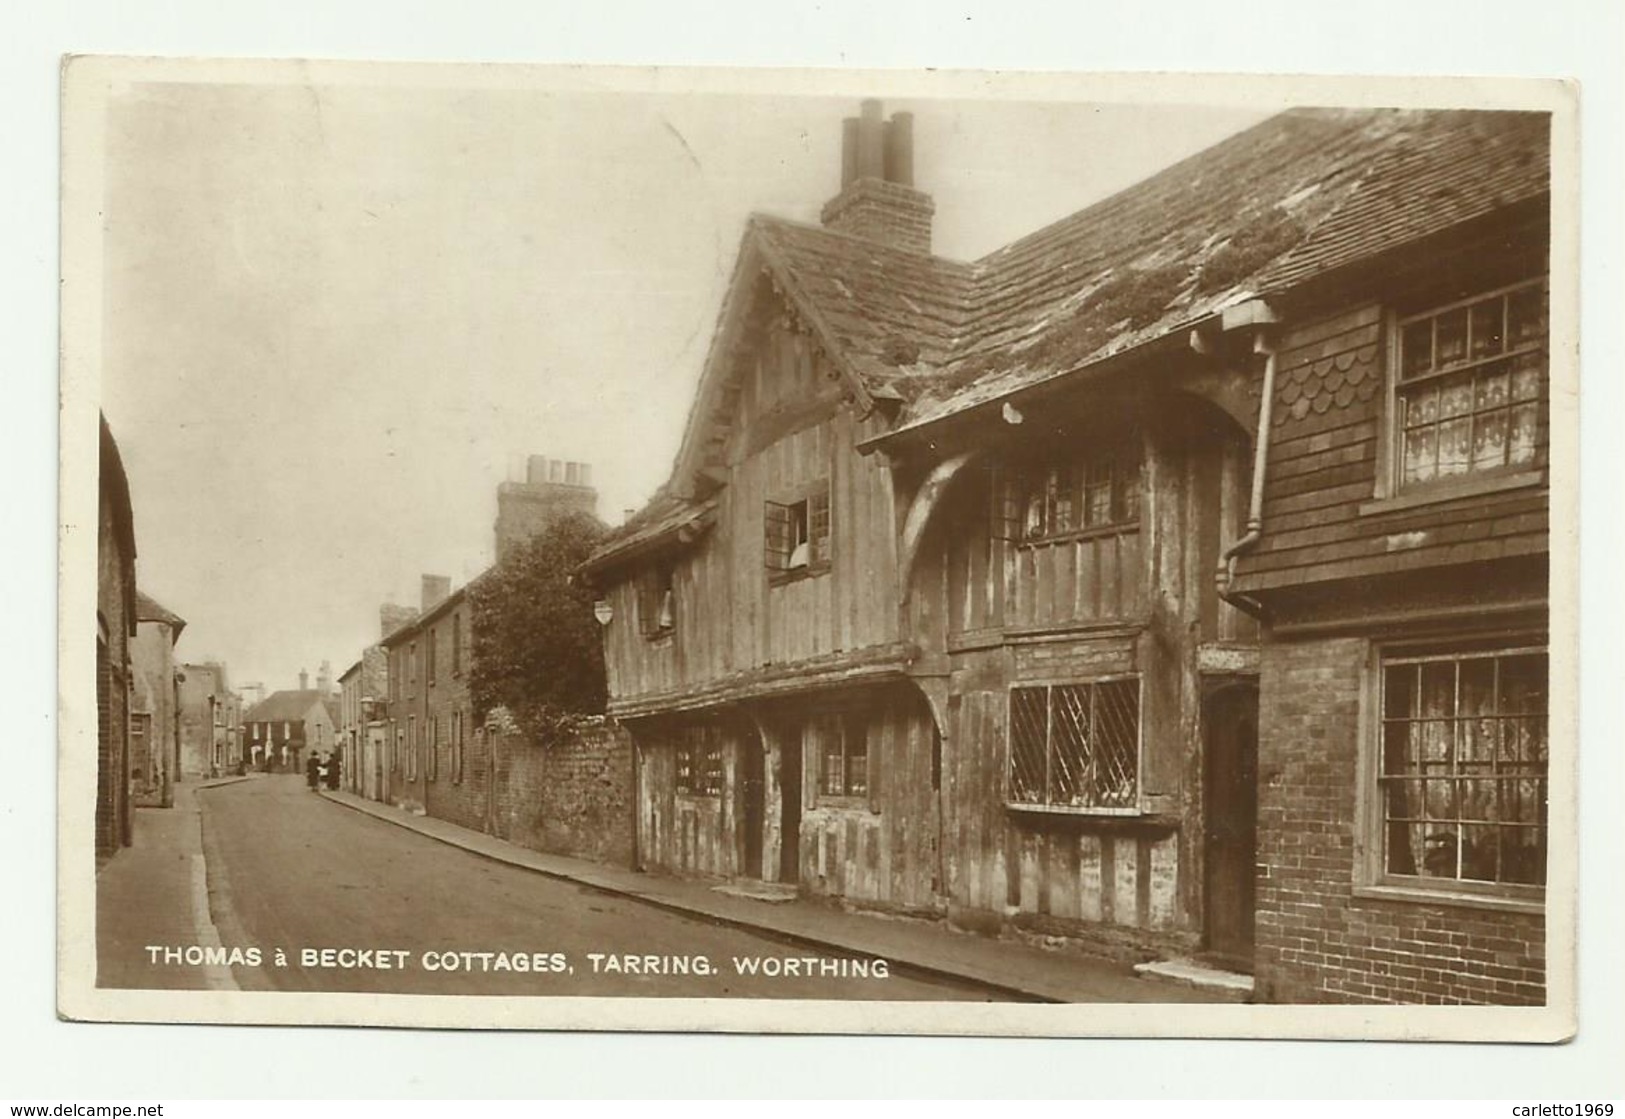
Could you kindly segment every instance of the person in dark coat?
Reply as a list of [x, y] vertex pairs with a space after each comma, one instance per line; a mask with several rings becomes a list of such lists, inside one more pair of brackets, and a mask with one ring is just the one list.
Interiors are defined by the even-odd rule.
[[321, 762], [313, 749], [306, 759], [306, 773], [308, 786], [313, 791], [318, 789], [320, 776]]
[[336, 750], [328, 759], [326, 778], [327, 789], [336, 790], [340, 788], [341, 764], [341, 756]]

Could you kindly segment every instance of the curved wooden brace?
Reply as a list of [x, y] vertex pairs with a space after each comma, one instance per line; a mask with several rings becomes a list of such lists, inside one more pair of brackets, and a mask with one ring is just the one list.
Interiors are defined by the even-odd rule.
[[964, 452], [937, 463], [913, 495], [903, 525], [898, 553], [900, 598], [905, 604], [910, 597], [912, 572], [918, 557], [918, 552], [931, 517], [951, 481], [971, 458], [971, 452]]

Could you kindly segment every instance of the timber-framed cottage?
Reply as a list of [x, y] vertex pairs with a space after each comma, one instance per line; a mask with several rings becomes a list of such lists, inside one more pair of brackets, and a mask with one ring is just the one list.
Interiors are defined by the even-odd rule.
[[965, 927], [1059, 933], [1127, 957], [1194, 952], [1258, 974], [1260, 996], [1282, 1000], [1539, 1001], [1545, 844], [1546, 297], [1549, 121], [1545, 114], [1303, 109], [1280, 115], [970, 265], [930, 255], [931, 199], [912, 184], [911, 118], [867, 102], [844, 136], [842, 188], [816, 227], [758, 215], [749, 221], [671, 478], [654, 500], [607, 541], [583, 572], [603, 593], [611, 711], [636, 739], [638, 862], [649, 871], [767, 881], [859, 907], [939, 914]]

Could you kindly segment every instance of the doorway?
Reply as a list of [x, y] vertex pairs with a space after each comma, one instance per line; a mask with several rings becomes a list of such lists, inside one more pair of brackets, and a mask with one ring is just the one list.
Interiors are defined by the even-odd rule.
[[1254, 902], [1257, 816], [1257, 785], [1258, 691], [1255, 683], [1238, 681], [1221, 685], [1207, 696], [1203, 709], [1205, 756], [1205, 934], [1208, 953], [1220, 963], [1241, 971], [1252, 972], [1255, 922]]
[[799, 842], [802, 801], [802, 754], [801, 727], [797, 724], [779, 738], [780, 836], [778, 881], [791, 884], [799, 883]]
[[742, 741], [741, 778], [743, 845], [742, 873], [745, 878], [760, 880], [763, 876], [763, 835], [765, 816], [765, 784], [763, 743], [759, 733], [752, 728], [745, 731]]

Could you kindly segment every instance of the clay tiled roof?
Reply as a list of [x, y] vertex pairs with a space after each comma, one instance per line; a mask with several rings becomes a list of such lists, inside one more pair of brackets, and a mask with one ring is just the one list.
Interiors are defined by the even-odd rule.
[[156, 622], [170, 626], [177, 638], [186, 625], [185, 620], [167, 609], [139, 589], [136, 594], [136, 619], [141, 622]]
[[[1284, 112], [969, 265], [914, 253], [829, 230], [761, 216], [752, 218], [742, 253], [759, 250], [777, 283], [840, 365], [872, 398], [899, 401], [891, 432], [922, 427], [1176, 334], [1248, 299], [1276, 293], [1512, 204], [1540, 199], [1549, 191], [1549, 116], [1542, 113], [1372, 109], [1297, 109]], [[606, 548], [693, 507], [664, 491], [644, 514], [613, 534]], [[718, 393], [709, 410], [697, 407], [689, 425], [713, 423], [725, 397]]]
[[873, 396], [897, 397], [910, 378], [949, 362], [957, 352], [970, 309], [976, 269], [970, 265], [909, 251], [842, 232], [758, 215], [752, 218], [752, 227], [762, 240], [764, 252], [797, 302], [816, 317]]
[[1548, 119], [1546, 114], [1426, 111], [1305, 109], [1283, 113], [977, 262], [969, 331], [951, 361], [915, 380], [899, 428], [923, 424], [1093, 363], [1190, 325], [1253, 295], [1266, 295], [1548, 190]]
[[252, 708], [243, 718], [244, 723], [293, 721], [302, 721], [316, 703], [325, 701], [327, 697], [317, 689], [291, 689], [274, 692]]

